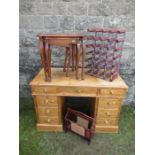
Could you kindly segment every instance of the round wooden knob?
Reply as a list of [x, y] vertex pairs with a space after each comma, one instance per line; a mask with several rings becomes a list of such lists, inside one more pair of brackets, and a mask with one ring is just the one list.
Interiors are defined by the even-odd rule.
[[80, 92], [79, 88], [78, 90], [76, 90], [77, 93], [81, 93]]
[[46, 105], [48, 103], [48, 99], [46, 99], [45, 103], [46, 101]]
[[105, 115], [110, 116], [110, 113], [108, 112], [105, 113], [107, 114]]
[[48, 123], [52, 121], [51, 120], [49, 117], [47, 120]]
[[103, 122], [106, 124], [110, 123], [106, 120]]
[[47, 88], [45, 88], [44, 91], [47, 92]]
[[111, 90], [110, 93], [112, 95], [115, 93]]
[[75, 43], [75, 40], [72, 40], [72, 43]]

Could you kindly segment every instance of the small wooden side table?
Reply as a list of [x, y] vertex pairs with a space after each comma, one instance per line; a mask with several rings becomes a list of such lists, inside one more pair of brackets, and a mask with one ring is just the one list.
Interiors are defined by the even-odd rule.
[[[60, 46], [64, 47], [68, 47], [69, 44], [72, 45], [76, 44], [77, 45], [81, 48], [82, 54], [82, 63], [81, 78], [83, 81], [84, 77], [84, 73], [85, 55], [85, 47], [83, 43], [84, 35], [70, 34], [46, 34], [42, 33], [38, 35], [40, 43], [39, 42], [40, 54], [41, 58], [42, 66], [44, 69], [45, 77], [45, 81], [51, 81], [51, 54], [52, 52], [50, 51], [49, 44], [50, 42], [50, 45]], [[79, 69], [80, 51], [78, 47], [76, 46], [76, 76], [77, 80], [79, 77], [78, 75]], [[73, 60], [75, 58], [72, 58], [72, 62]], [[73, 51], [73, 48], [72, 49]]]

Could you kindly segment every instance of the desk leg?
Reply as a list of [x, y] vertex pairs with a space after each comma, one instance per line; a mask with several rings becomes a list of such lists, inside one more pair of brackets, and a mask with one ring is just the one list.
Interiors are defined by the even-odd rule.
[[81, 79], [84, 80], [85, 79], [84, 75], [85, 73], [84, 72], [85, 62], [85, 58], [86, 48], [84, 44], [80, 45], [82, 46], [82, 73], [81, 71], [82, 75], [81, 73]]
[[77, 44], [76, 47], [76, 79], [79, 79], [79, 73], [78, 75], [79, 70], [79, 66], [80, 56], [80, 44]]

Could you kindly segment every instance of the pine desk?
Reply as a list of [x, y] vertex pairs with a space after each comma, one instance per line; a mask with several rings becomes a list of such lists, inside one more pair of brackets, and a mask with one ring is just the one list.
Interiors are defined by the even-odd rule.
[[94, 116], [92, 116], [96, 118], [96, 132], [117, 133], [119, 128], [119, 120], [121, 108], [126, 93], [128, 88], [127, 86], [120, 76], [112, 82], [108, 82], [101, 79], [97, 78], [87, 75], [85, 75], [85, 80], [76, 80], [73, 72], [70, 77], [66, 77], [64, 73], [62, 68], [58, 69], [59, 68], [53, 68], [53, 72], [52, 74], [53, 78], [52, 82], [44, 82], [44, 73], [43, 68], [30, 83], [32, 91], [32, 94], [34, 101], [36, 113], [37, 123], [36, 123], [38, 131], [63, 131], [63, 121], [62, 114], [65, 98], [66, 97], [94, 97]]

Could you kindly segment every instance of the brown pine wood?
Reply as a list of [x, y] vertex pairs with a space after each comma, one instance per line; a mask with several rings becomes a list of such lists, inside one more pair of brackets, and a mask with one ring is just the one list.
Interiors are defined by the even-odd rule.
[[32, 89], [32, 93], [34, 100], [36, 112], [37, 122], [37, 127], [38, 131], [62, 131], [62, 121], [63, 123], [62, 112], [63, 106], [64, 104], [65, 96], [88, 97], [95, 97], [95, 103], [94, 116], [96, 119], [96, 132], [117, 133], [119, 128], [119, 121], [122, 103], [128, 88], [127, 86], [120, 76], [112, 82], [104, 81], [104, 80], [87, 75], [85, 75], [85, 80], [76, 80], [76, 78], [72, 78], [75, 76], [73, 72], [71, 72], [69, 77], [66, 77], [64, 73], [61, 68], [53, 68], [53, 82], [45, 82], [44, 77], [45, 71], [44, 73], [43, 68], [30, 83]]

